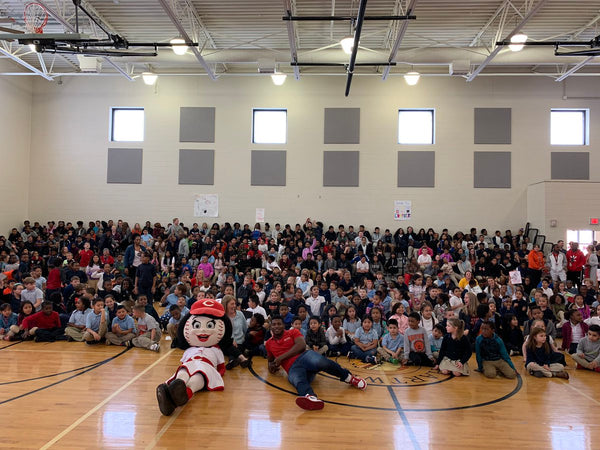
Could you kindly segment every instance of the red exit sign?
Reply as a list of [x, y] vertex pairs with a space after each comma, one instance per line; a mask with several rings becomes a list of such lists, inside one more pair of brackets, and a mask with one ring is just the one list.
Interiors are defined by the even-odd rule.
[[590, 218], [590, 225], [598, 225], [600, 223], [600, 219], [598, 218]]

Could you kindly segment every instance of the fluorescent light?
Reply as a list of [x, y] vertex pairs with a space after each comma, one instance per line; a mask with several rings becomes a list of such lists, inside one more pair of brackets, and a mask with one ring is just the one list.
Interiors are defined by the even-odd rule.
[[510, 51], [517, 52], [522, 50], [524, 46], [524, 44], [527, 40], [528, 36], [522, 33], [518, 33], [511, 37], [509, 47]]
[[354, 37], [352, 36], [347, 36], [340, 41], [343, 51], [347, 54], [351, 54], [353, 49], [354, 41]]
[[280, 86], [283, 85], [286, 79], [287, 75], [283, 73], [279, 72], [275, 72], [275, 73], [271, 75], [272, 80], [273, 82], [276, 86]]
[[29, 47], [31, 51], [36, 53], [38, 52], [36, 44], [28, 44]]
[[148, 85], [153, 85], [156, 83], [158, 76], [155, 74], [151, 72], [146, 72], [142, 73], [142, 78], [145, 84]]
[[188, 45], [183, 45], [181, 44], [185, 44], [185, 40], [180, 38], [176, 38], [169, 41], [172, 46], [172, 51], [177, 55], [185, 55], [188, 49]]
[[411, 72], [407, 72], [404, 76], [404, 78], [407, 84], [412, 86], [417, 84], [420, 78], [420, 76], [419, 72], [413, 71], [409, 71]]

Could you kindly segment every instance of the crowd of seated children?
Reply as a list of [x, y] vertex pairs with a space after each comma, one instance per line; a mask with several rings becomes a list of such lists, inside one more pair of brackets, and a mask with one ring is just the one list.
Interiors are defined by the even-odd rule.
[[[130, 227], [125, 221], [78, 223], [49, 222], [47, 226], [28, 222], [0, 238], [0, 337], [5, 340], [32, 339], [39, 341], [64, 340], [138, 347], [159, 352], [163, 332], [175, 347], [177, 327], [193, 302], [204, 297], [235, 300], [235, 321], [243, 315], [245, 327], [237, 338], [240, 353], [250, 357], [264, 353], [264, 341], [269, 338], [269, 319], [281, 314], [286, 328], [295, 327], [305, 336], [308, 348], [333, 357], [347, 355], [373, 365], [382, 361], [429, 366], [454, 376], [469, 375], [468, 359], [475, 350], [478, 369], [490, 377], [500, 374], [511, 379], [515, 373], [510, 357], [522, 354], [529, 374], [564, 377], [565, 358], [553, 340], [562, 337], [561, 348], [571, 354], [579, 367], [597, 369], [598, 296], [594, 270], [585, 272], [593, 279], [582, 279], [584, 267], [569, 265], [569, 261], [586, 261], [576, 243], [557, 243], [547, 256], [529, 242], [523, 231], [488, 236], [486, 230], [463, 232], [403, 229], [371, 233], [362, 226], [328, 226], [309, 218], [303, 225], [262, 225], [218, 224], [186, 227], [176, 219], [167, 227], [148, 222]], [[510, 271], [519, 270], [523, 283], [514, 286], [510, 281]], [[596, 254], [600, 247], [594, 244], [586, 250]], [[154, 303], [165, 308], [160, 317]]]

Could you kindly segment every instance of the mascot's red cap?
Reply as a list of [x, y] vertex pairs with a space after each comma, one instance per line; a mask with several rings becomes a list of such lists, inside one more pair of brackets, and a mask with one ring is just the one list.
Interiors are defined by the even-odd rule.
[[220, 303], [213, 299], [203, 299], [197, 301], [193, 304], [189, 314], [196, 315], [202, 315], [206, 314], [211, 315], [217, 317], [221, 317], [225, 315], [225, 311], [223, 307]]

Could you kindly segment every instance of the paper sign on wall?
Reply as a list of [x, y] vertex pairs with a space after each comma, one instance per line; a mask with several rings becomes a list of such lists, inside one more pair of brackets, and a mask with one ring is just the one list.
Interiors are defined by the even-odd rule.
[[410, 220], [412, 213], [411, 201], [405, 201], [396, 200], [394, 203], [394, 220]]
[[255, 222], [263, 223], [265, 220], [265, 209], [263, 208], [256, 208], [256, 218]]
[[199, 194], [195, 196], [194, 205], [194, 217], [218, 217], [218, 194]]
[[522, 284], [522, 280], [521, 273], [517, 270], [513, 271], [510, 271], [509, 274], [510, 280], [513, 285]]

